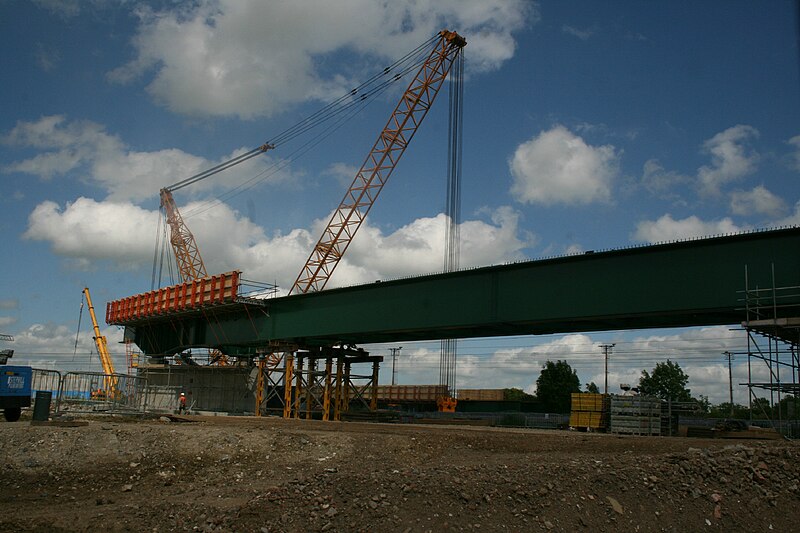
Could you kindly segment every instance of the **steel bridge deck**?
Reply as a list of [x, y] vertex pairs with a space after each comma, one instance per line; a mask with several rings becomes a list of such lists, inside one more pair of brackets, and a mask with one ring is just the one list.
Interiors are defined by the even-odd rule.
[[[259, 305], [243, 302], [220, 309], [158, 318], [129, 324], [126, 333], [146, 354], [171, 354], [190, 347], [212, 346], [232, 355], [249, 355], [273, 342], [310, 346], [575, 332], [630, 329], [740, 324], [745, 317], [743, 298], [746, 271], [750, 286], [800, 286], [800, 228], [789, 228], [562, 257], [410, 278], [269, 299]], [[787, 312], [796, 317], [800, 301], [787, 302]]]

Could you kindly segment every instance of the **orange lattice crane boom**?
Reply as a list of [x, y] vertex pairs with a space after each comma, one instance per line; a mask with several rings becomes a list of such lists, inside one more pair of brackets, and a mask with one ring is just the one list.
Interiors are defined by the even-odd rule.
[[208, 275], [198, 247], [193, 234], [185, 224], [175, 203], [170, 188], [164, 188], [160, 190], [161, 206], [165, 211], [167, 223], [170, 229], [170, 241], [177, 263], [181, 281], [185, 282], [204, 277]]
[[466, 44], [466, 40], [455, 32], [442, 29], [432, 50], [400, 100], [341, 202], [290, 290], [290, 294], [318, 291], [324, 287], [398, 162], [431, 106], [448, 73], [453, 62]]
[[179, 274], [183, 283], [208, 276], [207, 271], [195, 239], [192, 233], [184, 222], [172, 196], [172, 192], [202, 180], [254, 157], [274, 148], [273, 144], [265, 143], [260, 146], [223, 163], [160, 190], [161, 207], [164, 209], [167, 223], [170, 229], [170, 241], [178, 266]]

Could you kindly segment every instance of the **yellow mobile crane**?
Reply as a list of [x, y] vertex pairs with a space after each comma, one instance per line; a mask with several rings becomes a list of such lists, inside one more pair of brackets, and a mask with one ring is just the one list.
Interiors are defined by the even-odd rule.
[[95, 311], [93, 306], [88, 286], [83, 291], [90, 314], [93, 327], [94, 339], [98, 353], [100, 357], [104, 375], [104, 388], [92, 392], [92, 397], [96, 399], [115, 398], [118, 393], [114, 365], [107, 348], [107, 340], [105, 336], [101, 334], [96, 317]]

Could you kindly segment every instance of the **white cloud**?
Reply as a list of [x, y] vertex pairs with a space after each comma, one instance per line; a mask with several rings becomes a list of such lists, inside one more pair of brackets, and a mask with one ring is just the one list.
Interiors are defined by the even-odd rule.
[[596, 33], [594, 29], [589, 28], [584, 30], [568, 25], [562, 25], [562, 32], [566, 33], [584, 41], [589, 39], [591, 37]]
[[721, 187], [727, 184], [738, 180], [754, 172], [759, 158], [758, 154], [749, 145], [751, 140], [758, 138], [759, 132], [753, 127], [746, 125], [737, 125], [719, 133], [704, 143], [703, 151], [711, 155], [711, 166], [704, 166], [698, 169], [698, 180], [700, 191], [704, 194], [716, 195], [720, 193]]
[[[159, 214], [131, 204], [80, 198], [62, 207], [50, 201], [39, 204], [30, 215], [24, 238], [48, 242], [56, 254], [75, 260], [82, 268], [89, 268], [97, 261], [109, 261], [119, 269], [140, 267], [151, 262]], [[188, 221], [210, 273], [241, 269], [249, 279], [269, 282], [276, 281], [285, 289], [290, 288], [328, 219], [318, 219], [312, 229], [297, 228], [285, 234], [266, 235], [263, 229], [225, 204], [218, 205], [213, 210], [201, 209], [205, 204], [196, 201], [182, 208], [183, 213], [195, 213]], [[330, 282], [332, 287], [410, 275], [442, 271], [445, 215], [418, 219], [387, 235], [365, 222]], [[468, 267], [521, 259], [523, 248], [529, 246], [531, 237], [518, 228], [518, 214], [509, 208], [501, 208], [492, 213], [491, 222], [471, 220], [461, 223], [461, 266]]]
[[663, 168], [658, 160], [652, 159], [646, 161], [643, 167], [643, 174], [641, 180], [643, 186], [650, 192], [656, 194], [662, 194], [679, 185], [687, 183], [692, 179], [689, 177], [673, 171], [668, 171]]
[[11, 299], [0, 299], [0, 310], [13, 310], [19, 308], [19, 300], [15, 298]]
[[[378, 228], [368, 225], [362, 227], [354, 240], [345, 260], [350, 268], [345, 267], [347, 273], [341, 272], [334, 278], [339, 285], [418, 274], [442, 272], [444, 256], [446, 215], [440, 214], [435, 217], [420, 218], [385, 236]], [[465, 268], [494, 264], [523, 258], [521, 250], [530, 244], [530, 236], [520, 235], [519, 214], [506, 206], [491, 213], [491, 223], [475, 220], [465, 221], [460, 224], [460, 267]], [[352, 275], [355, 279], [347, 280]], [[356, 272], [350, 269], [357, 267]]]
[[36, 47], [35, 58], [36, 62], [44, 72], [50, 72], [57, 66], [61, 58], [59, 49], [51, 46], [46, 46], [42, 43], [38, 42]]
[[652, 243], [731, 233], [738, 232], [745, 228], [738, 227], [729, 217], [714, 221], [704, 221], [694, 215], [683, 219], [675, 220], [670, 214], [666, 214], [654, 221], [643, 221], [638, 223], [633, 239], [637, 241], [642, 241]]
[[[747, 349], [747, 337], [743, 331], [724, 326], [661, 330], [636, 334], [617, 332], [610, 339], [607, 333], [596, 337], [592, 334], [577, 334], [519, 339], [517, 346], [498, 347], [499, 339], [471, 339], [460, 341], [458, 346], [457, 385], [458, 389], [479, 388], [519, 388], [534, 395], [536, 381], [546, 361], [566, 360], [578, 374], [582, 390], [586, 383], [593, 382], [603, 389], [606, 378], [602, 344], [614, 342], [608, 361], [608, 389], [610, 393], [620, 393], [619, 383], [637, 385], [644, 369], [650, 373], [657, 363], [669, 359], [678, 363], [689, 378], [688, 386], [695, 397], [701, 394], [708, 396], [714, 404], [728, 401], [728, 367], [723, 352], [740, 353]], [[440, 349], [437, 342], [404, 344], [397, 362], [398, 384], [435, 384], [438, 379]], [[733, 366], [734, 400], [740, 403], [747, 402], [747, 388], [737, 385], [747, 381], [747, 358], [736, 354]], [[769, 381], [764, 365], [753, 365], [753, 381]], [[376, 354], [388, 352], [382, 344], [365, 348]], [[383, 382], [389, 381], [390, 374], [384, 373]]]
[[734, 191], [731, 195], [731, 209], [734, 214], [741, 215], [761, 214], [771, 216], [778, 216], [782, 214], [786, 211], [786, 204], [782, 199], [771, 192], [762, 185], [759, 185], [749, 191]]
[[800, 135], [797, 135], [788, 140], [786, 143], [794, 147], [794, 151], [791, 155], [792, 161], [792, 168], [800, 173]]
[[557, 204], [584, 204], [610, 201], [612, 183], [618, 172], [619, 154], [612, 145], [593, 147], [561, 125], [557, 125], [550, 130], [541, 132], [538, 136], [518, 146], [509, 164], [513, 178], [511, 193], [517, 201], [524, 203]]
[[64, 19], [72, 18], [76, 16], [80, 13], [80, 6], [81, 2], [78, 0], [33, 0], [33, 2], [41, 8], [51, 13]]
[[[20, 122], [2, 139], [5, 144], [41, 149], [41, 153], [29, 159], [16, 162], [3, 168], [3, 172], [20, 172], [35, 175], [43, 179], [50, 179], [70, 173], [80, 173], [84, 181], [103, 188], [108, 194], [108, 199], [116, 201], [138, 201], [156, 196], [160, 189], [244, 153], [245, 149], [237, 149], [219, 161], [213, 161], [175, 149], [167, 149], [151, 152], [135, 152], [116, 136], [108, 133], [102, 125], [88, 121], [67, 121], [63, 114], [43, 117], [34, 122]], [[193, 185], [192, 193], [196, 194], [214, 188], [234, 188], [248, 181], [257, 180], [281, 181], [288, 178], [289, 174], [281, 170], [282, 164], [262, 154], [227, 171], [225, 180], [204, 180]]]
[[359, 170], [359, 167], [340, 162], [331, 164], [324, 173], [333, 177], [341, 184], [343, 188], [349, 188]]
[[362, 77], [363, 72], [328, 74], [320, 70], [321, 59], [332, 53], [355, 53], [363, 55], [372, 71], [389, 59], [399, 57], [446, 26], [459, 31], [469, 42], [470, 68], [480, 71], [494, 70], [514, 55], [515, 43], [511, 33], [538, 19], [536, 4], [524, 1], [463, 1], [375, 2], [371, 0], [284, 2], [263, 2], [256, 0], [219, 0], [183, 4], [157, 12], [148, 8], [138, 8], [139, 28], [133, 43], [136, 53], [134, 60], [108, 73], [109, 80], [123, 83], [153, 72], [153, 77], [147, 88], [154, 98], [174, 112], [198, 116], [238, 116], [243, 118], [270, 115], [302, 102], [341, 94], [352, 84], [342, 76]]
[[158, 220], [156, 212], [148, 211], [129, 203], [100, 202], [81, 197], [62, 208], [56, 203], [49, 201], [40, 203], [29, 216], [27, 229], [22, 236], [27, 239], [49, 242], [56, 254], [77, 260], [84, 267], [97, 260], [110, 260], [119, 268], [134, 268], [147, 264], [145, 258], [151, 258]]
[[[728, 400], [728, 370], [723, 351], [740, 352], [746, 348], [746, 336], [742, 331], [723, 326], [661, 331], [635, 336], [615, 334], [608, 362], [608, 390], [612, 393], [620, 393], [619, 383], [637, 385], [643, 369], [651, 372], [657, 363], [669, 359], [678, 363], [689, 377], [688, 386], [695, 397], [701, 394], [708, 396], [714, 404]], [[548, 338], [542, 342], [536, 337], [530, 337], [527, 346], [495, 348], [486, 353], [482, 346], [488, 342], [494, 345], [499, 341], [491, 339], [476, 339], [459, 342], [457, 388], [519, 388], [535, 395], [537, 379], [546, 361], [565, 360], [578, 373], [582, 390], [586, 383], [593, 382], [603, 390], [606, 377], [602, 345], [609, 342], [608, 336], [604, 333], [602, 342], [590, 334], [570, 334]], [[439, 367], [439, 350], [435, 343], [426, 343], [422, 346], [405, 345], [397, 364], [399, 382], [406, 384], [433, 384]], [[747, 389], [737, 385], [747, 380], [746, 357], [735, 356], [733, 371], [735, 401], [746, 403]], [[764, 372], [754, 367], [754, 379], [759, 380], [755, 371]]]
[[[93, 337], [91, 325], [82, 327], [77, 339], [74, 325], [68, 326], [49, 323], [45, 324], [34, 324], [23, 330], [15, 333], [13, 363], [29, 365], [35, 368], [64, 371], [76, 370], [102, 372], [102, 368]], [[101, 329], [101, 334], [107, 336], [109, 351], [117, 373], [126, 373], [127, 367], [124, 351], [121, 347], [122, 329], [112, 326]]]
[[800, 226], [800, 200], [794, 205], [794, 212], [788, 216], [783, 219], [779, 220], [774, 223], [775, 226]]

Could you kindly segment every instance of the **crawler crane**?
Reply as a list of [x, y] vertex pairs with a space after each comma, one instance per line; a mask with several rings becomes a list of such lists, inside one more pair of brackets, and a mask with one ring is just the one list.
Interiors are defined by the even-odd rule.
[[[319, 291], [324, 288], [380, 193], [427, 114], [456, 60], [460, 58], [467, 40], [454, 31], [442, 30], [404, 59], [385, 69], [381, 76], [391, 76], [391, 81], [378, 82], [378, 87], [362, 92], [364, 85], [352, 90], [349, 94], [280, 134], [271, 141], [234, 159], [161, 190], [161, 204], [165, 212], [171, 235], [170, 240], [183, 283], [208, 275], [194, 237], [185, 224], [172, 197], [172, 192], [210, 176], [269, 150], [322, 123], [336, 123], [334, 118], [347, 113], [403, 75], [418, 67], [416, 74], [400, 99], [319, 239], [290, 289], [290, 295]], [[413, 57], [416, 64], [401, 63]], [[399, 65], [398, 69], [397, 75], [392, 70]]]

